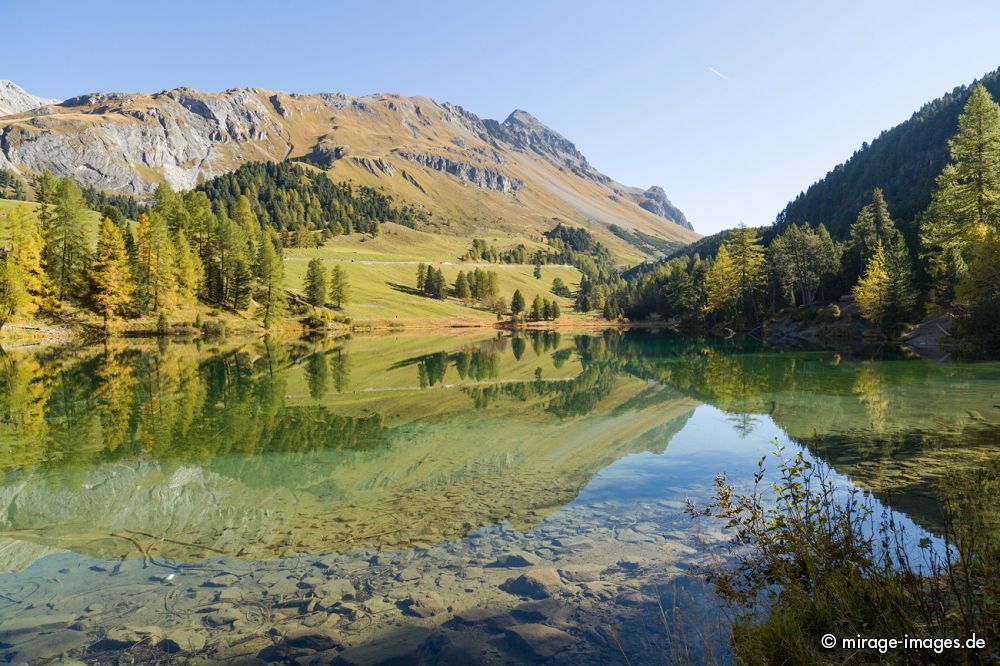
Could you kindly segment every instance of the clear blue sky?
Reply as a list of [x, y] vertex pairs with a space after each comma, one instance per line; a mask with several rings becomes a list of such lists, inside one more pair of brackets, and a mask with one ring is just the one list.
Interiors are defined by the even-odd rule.
[[693, 2], [449, 2], [376, 2], [209, 0], [53, 2], [1, 0], [0, 78], [9, 78], [36, 95], [59, 98], [97, 90], [156, 91], [183, 85], [214, 91], [243, 85], [292, 91], [397, 92], [457, 103], [481, 116], [502, 119], [514, 108], [524, 108], [574, 142], [596, 167], [623, 183], [644, 186], [660, 184], [703, 234], [736, 224], [768, 224], [788, 200], [881, 131], [907, 118], [921, 104], [1000, 65], [1000, 2]]

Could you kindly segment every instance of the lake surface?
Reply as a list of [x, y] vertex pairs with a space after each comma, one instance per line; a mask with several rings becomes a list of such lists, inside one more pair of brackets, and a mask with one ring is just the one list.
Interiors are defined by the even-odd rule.
[[118, 343], [108, 347], [9, 350], [0, 359], [0, 658], [19, 661], [67, 656], [84, 660], [181, 661], [194, 652], [212, 661], [276, 660], [419, 663], [631, 663], [727, 660], [725, 615], [695, 572], [718, 553], [720, 526], [686, 517], [685, 500], [707, 501], [717, 473], [744, 484], [776, 442], [831, 464], [839, 482], [869, 491], [913, 536], [942, 544], [942, 497], [997, 469], [1000, 420], [1000, 364], [850, 357], [827, 351], [767, 351], [745, 342], [701, 340], [638, 332], [368, 336], [318, 342]]

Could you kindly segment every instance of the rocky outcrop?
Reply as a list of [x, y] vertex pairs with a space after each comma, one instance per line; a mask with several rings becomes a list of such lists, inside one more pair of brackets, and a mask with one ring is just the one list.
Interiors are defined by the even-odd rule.
[[629, 193], [640, 207], [656, 215], [688, 229], [694, 228], [682, 212], [670, 201], [662, 187], [658, 186], [652, 186], [646, 190], [632, 189]]
[[352, 161], [366, 171], [377, 176], [383, 175], [391, 177], [395, 174], [395, 167], [390, 163], [380, 158], [356, 157], [352, 157]]
[[0, 116], [23, 113], [56, 103], [56, 100], [42, 98], [30, 94], [9, 80], [0, 80]]
[[433, 170], [448, 173], [465, 182], [507, 194], [521, 190], [524, 186], [524, 182], [519, 179], [513, 178], [497, 169], [484, 166], [478, 166], [468, 162], [455, 160], [445, 156], [429, 153], [420, 154], [404, 151], [396, 151], [398, 156]]

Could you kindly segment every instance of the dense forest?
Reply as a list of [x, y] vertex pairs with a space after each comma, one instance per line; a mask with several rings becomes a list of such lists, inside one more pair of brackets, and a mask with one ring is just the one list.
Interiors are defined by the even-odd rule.
[[290, 232], [299, 232], [291, 239], [296, 245], [299, 236], [320, 242], [327, 236], [360, 232], [377, 236], [382, 222], [393, 222], [414, 228], [426, 217], [425, 213], [411, 206], [399, 205], [389, 196], [369, 187], [333, 182], [322, 172], [288, 162], [247, 164], [198, 186], [197, 190], [205, 193], [213, 204], [221, 205], [231, 217], [242, 195], [248, 199], [252, 211], [261, 224], [285, 232], [286, 242]]
[[[795, 222], [786, 214], [771, 229], [736, 228], [702, 241], [663, 262], [629, 271], [625, 284], [608, 296], [610, 314], [635, 319], [670, 319], [693, 326], [726, 326], [750, 330], [785, 307], [808, 305], [850, 293], [865, 319], [890, 338], [927, 312], [946, 308], [956, 313], [961, 331], [983, 350], [1000, 350], [1000, 337], [994, 325], [1000, 316], [1000, 294], [994, 280], [1000, 269], [1000, 108], [983, 84], [928, 105], [915, 119], [938, 132], [949, 132], [944, 159], [927, 194], [901, 190], [889, 175], [883, 174], [899, 196], [912, 197], [899, 207], [918, 222], [907, 227], [877, 180], [866, 191], [865, 198], [848, 226], [841, 228], [839, 219], [827, 216], [837, 233], [817, 219]], [[957, 99], [965, 99], [961, 112], [945, 131], [949, 116], [936, 108], [952, 108]], [[840, 317], [838, 308], [829, 310], [830, 317]], [[919, 151], [913, 161], [925, 163]], [[884, 166], [891, 161], [887, 158], [877, 161]], [[879, 145], [906, 145], [886, 141]], [[880, 174], [869, 170], [872, 179]]]
[[798, 195], [778, 216], [775, 224], [776, 232], [793, 224], [824, 224], [834, 237], [843, 239], [860, 211], [870, 200], [872, 189], [881, 188], [888, 206], [899, 223], [900, 229], [912, 247], [917, 245], [917, 216], [929, 207], [937, 178], [949, 160], [949, 139], [954, 135], [958, 120], [974, 89], [980, 85], [996, 100], [1000, 95], [1000, 70], [995, 70], [971, 85], [958, 87], [940, 98], [926, 104], [908, 120], [882, 133], [870, 143], [865, 142], [845, 163], [838, 165], [823, 178]]

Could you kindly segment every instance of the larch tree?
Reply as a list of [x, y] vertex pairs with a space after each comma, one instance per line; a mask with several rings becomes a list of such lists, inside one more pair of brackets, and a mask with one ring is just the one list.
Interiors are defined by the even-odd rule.
[[51, 296], [51, 284], [45, 268], [43, 255], [44, 243], [39, 223], [26, 206], [22, 205], [12, 209], [8, 216], [8, 230], [7, 235], [10, 239], [10, 246], [8, 251], [10, 258], [18, 268], [25, 288], [30, 298], [25, 311], [26, 315], [34, 314]]
[[86, 225], [86, 208], [82, 193], [74, 181], [69, 178], [63, 178], [55, 187], [53, 198], [54, 206], [46, 226], [43, 227], [45, 264], [57, 296], [61, 300], [78, 295], [84, 282], [85, 270], [90, 254]]
[[0, 257], [0, 331], [6, 325], [9, 320], [23, 314], [28, 307], [31, 299], [24, 282], [23, 276], [18, 266], [8, 254], [4, 253]]
[[877, 245], [874, 253], [867, 263], [864, 274], [853, 289], [853, 294], [863, 316], [889, 335], [895, 334], [914, 308], [916, 298], [909, 256], [902, 243], [895, 243], [887, 247]]
[[543, 319], [544, 302], [541, 296], [536, 294], [533, 300], [530, 315], [533, 320], [538, 321]]
[[335, 265], [330, 275], [330, 299], [339, 310], [349, 301], [349, 285], [346, 271], [339, 265]]
[[988, 230], [1000, 231], [1000, 106], [991, 97], [985, 87], [980, 84], [974, 88], [959, 119], [957, 134], [949, 141], [950, 161], [937, 179], [930, 206], [922, 218], [921, 241], [931, 274], [941, 292], [949, 293], [965, 272], [977, 242], [982, 241]]
[[305, 278], [304, 287], [305, 299], [307, 303], [314, 308], [323, 306], [326, 303], [328, 292], [327, 272], [320, 258], [314, 258], [309, 261]]
[[201, 292], [204, 278], [204, 268], [198, 252], [190, 245], [186, 231], [182, 227], [177, 229], [174, 238], [175, 255], [173, 265], [178, 300], [182, 303], [187, 304], [193, 303]]
[[728, 313], [734, 309], [740, 297], [740, 286], [735, 267], [728, 248], [728, 244], [724, 243], [717, 252], [714, 260], [705, 278], [705, 283], [707, 295], [707, 309], [710, 311]]
[[464, 271], [459, 271], [454, 284], [454, 291], [455, 297], [461, 300], [469, 300], [471, 297], [471, 292], [469, 283]]
[[91, 287], [91, 297], [95, 310], [103, 318], [105, 331], [107, 331], [111, 320], [122, 312], [132, 301], [135, 289], [130, 261], [126, 249], [124, 239], [120, 231], [110, 218], [104, 217], [100, 225], [97, 247], [94, 259], [89, 268], [88, 275]]
[[176, 299], [177, 287], [174, 250], [165, 218], [155, 211], [151, 215], [144, 213], [139, 218], [136, 235], [137, 255], [137, 280], [139, 304], [142, 310], [156, 312], [173, 305]]
[[49, 171], [46, 171], [35, 180], [34, 188], [35, 190], [35, 199], [39, 204], [38, 217], [43, 229], [47, 228], [51, 221], [54, 209], [57, 188], [59, 184], [59, 180]]
[[284, 284], [284, 271], [282, 261], [275, 247], [274, 240], [271, 233], [263, 233], [259, 247], [257, 265], [259, 315], [265, 328], [273, 328], [283, 313], [285, 301], [283, 288]]
[[867, 264], [863, 275], [852, 291], [855, 299], [864, 317], [879, 326], [885, 312], [889, 278], [884, 251], [881, 245], [876, 245], [874, 251]]

